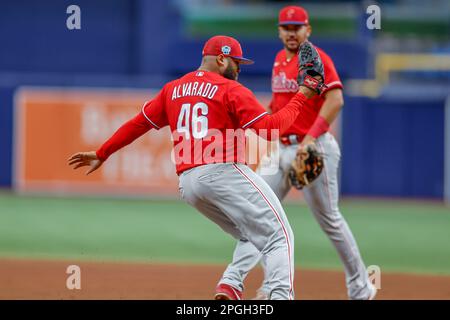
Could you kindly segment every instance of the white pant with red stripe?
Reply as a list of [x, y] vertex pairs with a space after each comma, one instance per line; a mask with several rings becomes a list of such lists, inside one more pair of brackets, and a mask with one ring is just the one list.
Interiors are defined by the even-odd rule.
[[[367, 272], [354, 237], [338, 206], [338, 167], [341, 155], [339, 147], [334, 137], [329, 133], [325, 133], [316, 140], [317, 150], [324, 155], [324, 169], [318, 179], [303, 189], [304, 198], [317, 221], [335, 247], [344, 266], [349, 299], [366, 299], [371, 295], [371, 290]], [[291, 187], [287, 174], [291, 163], [295, 157], [298, 145], [282, 146], [279, 154], [280, 158], [278, 171], [271, 175], [263, 175], [262, 177], [274, 191], [280, 200], [286, 196]], [[259, 252], [249, 242], [238, 242], [235, 252], [233, 261], [225, 271], [224, 278], [244, 279], [252, 267], [256, 264], [260, 257]], [[260, 290], [266, 293], [270, 290], [265, 280]]]
[[[244, 164], [220, 163], [199, 166], [180, 174], [180, 191], [182, 198], [231, 235], [242, 243], [249, 243], [257, 252], [261, 252], [266, 272], [266, 279], [265, 284], [271, 300], [289, 300], [294, 299], [294, 290], [293, 286], [294, 278], [294, 237], [285, 213], [278, 198], [265, 181]], [[220, 282], [228, 284], [242, 291], [243, 278], [232, 277], [223, 277]], [[259, 261], [252, 258], [250, 262], [254, 265], [249, 266], [249, 270]]]

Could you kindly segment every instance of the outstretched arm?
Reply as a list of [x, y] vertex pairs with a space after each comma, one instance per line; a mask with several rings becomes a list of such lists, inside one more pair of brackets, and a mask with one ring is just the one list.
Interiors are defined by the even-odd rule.
[[[298, 93], [293, 97], [285, 107], [281, 109], [277, 112], [273, 114], [269, 114], [265, 116], [251, 125], [250, 128], [255, 130], [259, 136], [262, 131], [260, 130], [266, 130], [267, 134], [267, 140], [273, 140], [279, 138], [286, 130], [290, 128], [299, 115], [300, 109], [308, 99], [315, 95], [314, 91], [304, 86], [300, 86]], [[278, 128], [280, 134], [272, 136], [271, 131]]]

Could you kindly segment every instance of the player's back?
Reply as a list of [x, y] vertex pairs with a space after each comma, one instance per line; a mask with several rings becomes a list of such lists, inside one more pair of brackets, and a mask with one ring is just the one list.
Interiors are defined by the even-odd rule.
[[214, 129], [222, 130], [227, 128], [231, 129], [235, 127], [234, 122], [227, 108], [226, 94], [229, 88], [240, 84], [213, 72], [203, 71], [195, 71], [187, 74], [180, 78], [168, 83], [165, 87], [165, 108], [168, 118], [168, 123], [173, 133], [185, 134], [186, 138], [192, 137], [199, 139], [206, 136], [207, 130]]
[[249, 93], [247, 89], [237, 82], [226, 78], [214, 72], [202, 71], [194, 71], [165, 85], [161, 92], [163, 103], [163, 107], [166, 118], [164, 122], [170, 126], [174, 144], [174, 155], [178, 173], [199, 165], [213, 163], [234, 162], [245, 163], [245, 148], [240, 144], [245, 144], [242, 126], [242, 119], [246, 119], [245, 115], [241, 116], [234, 106], [234, 96], [239, 92]]

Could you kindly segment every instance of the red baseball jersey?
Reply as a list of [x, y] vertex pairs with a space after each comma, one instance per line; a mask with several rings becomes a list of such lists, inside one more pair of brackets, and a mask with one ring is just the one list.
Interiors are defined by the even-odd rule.
[[[216, 73], [204, 71], [194, 71], [165, 85], [153, 100], [146, 102], [143, 106], [140, 114], [126, 123], [107, 141], [97, 151], [98, 158], [104, 161], [113, 153], [124, 146], [130, 143], [150, 129], [159, 129], [168, 125], [171, 129], [174, 146], [174, 158], [178, 175], [188, 169], [204, 164], [229, 162], [236, 163], [245, 163], [245, 129], [250, 128], [255, 129], [258, 134], [267, 133], [266, 138], [270, 140], [278, 138], [277, 133], [282, 133], [290, 127], [307, 99], [301, 92], [295, 96], [288, 105], [279, 112], [269, 115], [251, 91], [236, 81], [230, 80]], [[272, 128], [277, 130], [273, 135]], [[267, 129], [266, 133], [260, 130]]]
[[[238, 146], [243, 147], [243, 130], [235, 137], [236, 129], [244, 129], [267, 113], [250, 91], [239, 83], [228, 79], [215, 73], [202, 71], [195, 71], [165, 85], [155, 99], [144, 105], [142, 112], [149, 122], [157, 129], [170, 125], [174, 142], [174, 154], [178, 173], [193, 167], [209, 163], [222, 162], [228, 162], [245, 163], [245, 157], [244, 149], [238, 150]], [[212, 143], [214, 139], [223, 139], [222, 148], [212, 148], [209, 153], [208, 145]], [[227, 138], [227, 129], [234, 129], [229, 131]], [[208, 138], [214, 136], [213, 140]]]
[[[272, 112], [276, 112], [285, 106], [295, 94], [298, 89], [297, 79], [298, 71], [298, 57], [296, 54], [289, 62], [286, 57], [286, 52], [283, 48], [277, 55], [273, 66], [272, 77], [272, 100], [270, 106]], [[316, 119], [324, 102], [323, 94], [320, 96], [316, 96], [308, 100], [302, 108], [299, 115], [293, 124], [282, 136], [294, 134], [301, 136], [306, 135]], [[325, 83], [328, 87], [324, 92], [333, 89], [343, 87], [332, 60], [324, 51], [316, 47], [324, 66], [324, 71]]]

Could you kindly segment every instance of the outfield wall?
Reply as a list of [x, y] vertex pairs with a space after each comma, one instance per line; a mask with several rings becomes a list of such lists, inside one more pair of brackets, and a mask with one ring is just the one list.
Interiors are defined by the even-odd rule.
[[385, 98], [376, 99], [347, 97], [343, 113], [343, 134], [342, 193], [352, 195], [377, 195], [394, 197], [443, 198], [444, 182], [444, 147], [445, 127], [444, 114], [445, 100], [429, 98], [420, 100]]
[[[176, 179], [170, 159], [170, 149], [169, 132], [153, 132], [129, 147], [126, 152], [114, 155], [103, 168], [100, 176], [87, 177], [70, 171], [66, 164], [67, 157], [77, 150], [93, 150], [123, 122], [140, 110], [141, 104], [152, 96], [156, 90], [116, 89], [93, 89], [41, 87], [32, 89], [0, 90], [0, 100], [2, 104], [0, 121], [1, 125], [0, 146], [2, 153], [0, 160], [0, 184], [7, 187], [14, 185], [18, 191], [49, 192], [55, 193], [70, 192], [85, 193], [91, 189], [108, 194], [173, 194], [177, 192]], [[341, 190], [344, 195], [358, 195], [433, 198], [443, 199], [444, 177], [444, 101], [438, 100], [408, 101], [382, 98], [378, 99], [347, 97], [342, 116], [341, 142], [342, 150]], [[267, 94], [258, 96], [265, 105], [267, 101]]]

